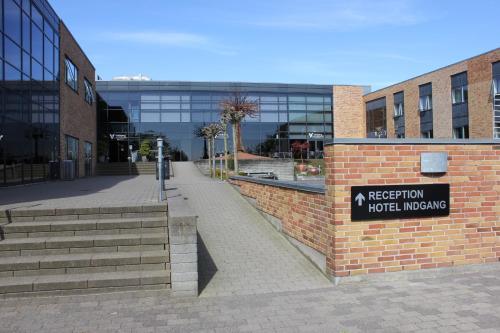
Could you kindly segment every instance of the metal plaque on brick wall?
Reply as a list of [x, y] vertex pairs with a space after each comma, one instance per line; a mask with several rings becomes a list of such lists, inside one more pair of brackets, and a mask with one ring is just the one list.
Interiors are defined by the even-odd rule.
[[398, 185], [376, 186], [353, 186], [351, 189], [351, 220], [355, 221], [379, 219], [394, 219], [424, 217], [443, 216], [448, 216], [450, 208], [450, 191], [449, 184], [420, 184], [418, 185]]

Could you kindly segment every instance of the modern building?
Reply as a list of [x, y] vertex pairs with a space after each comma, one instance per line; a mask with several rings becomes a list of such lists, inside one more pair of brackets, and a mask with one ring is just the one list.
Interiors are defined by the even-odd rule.
[[93, 92], [95, 70], [64, 24], [46, 0], [0, 0], [0, 185], [9, 185], [46, 180], [51, 177], [59, 178], [62, 160], [75, 160], [73, 172], [78, 176], [90, 175], [93, 171], [92, 163], [95, 163], [96, 129], [96, 111]]
[[500, 48], [439, 69], [376, 91], [367, 94], [363, 97], [365, 104], [364, 114], [358, 114], [359, 119], [366, 121], [366, 131], [357, 133], [358, 137], [418, 138], [500, 138]]
[[[323, 142], [333, 137], [334, 125], [335, 86], [325, 85], [218, 82], [180, 82], [174, 81], [117, 80], [113, 81], [97, 81], [99, 125], [99, 145], [102, 149], [99, 153], [99, 159], [114, 162], [126, 162], [130, 154], [135, 162], [138, 158], [136, 153], [144, 141], [153, 141], [159, 136], [166, 138], [172, 157], [176, 160], [194, 160], [203, 158], [206, 154], [205, 141], [196, 135], [196, 130], [205, 124], [219, 121], [221, 109], [219, 102], [237, 92], [258, 103], [259, 112], [256, 116], [245, 119], [242, 124], [242, 140], [246, 151], [253, 154], [271, 157], [291, 157], [292, 144], [296, 142], [309, 143], [306, 155], [312, 158], [321, 158], [323, 153]], [[362, 108], [362, 94], [365, 88], [356, 86], [337, 86], [340, 90], [357, 91], [358, 108]], [[223, 139], [219, 137], [216, 141], [216, 151], [223, 152]], [[339, 90], [338, 97], [346, 96]]]

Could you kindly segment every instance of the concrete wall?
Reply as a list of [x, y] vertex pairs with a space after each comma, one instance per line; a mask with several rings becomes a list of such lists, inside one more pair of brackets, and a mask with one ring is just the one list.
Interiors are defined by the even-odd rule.
[[[90, 105], [84, 100], [85, 95], [84, 78], [86, 78], [92, 85], [95, 89], [95, 69], [66, 26], [61, 20], [60, 29], [60, 118], [60, 140], [61, 158], [66, 160], [66, 134], [79, 139], [79, 176], [81, 177], [85, 175], [84, 158], [84, 149], [85, 141], [92, 143], [93, 155], [93, 174], [95, 174], [95, 169], [97, 157], [97, 119], [96, 102]], [[65, 83], [66, 70], [64, 61], [67, 56], [78, 68], [78, 91], [76, 92]]]
[[[272, 172], [277, 175], [279, 180], [294, 180], [294, 163], [292, 159], [261, 159], [257, 160], [239, 160], [239, 168], [241, 172]], [[197, 161], [194, 161], [195, 165], [200, 169], [203, 174], [208, 175], [209, 171], [208, 160], [201, 160]], [[219, 161], [216, 162], [217, 169], [220, 166]]]
[[[491, 97], [492, 63], [500, 60], [500, 48], [485, 54], [466, 60], [451, 65], [417, 77], [368, 94], [363, 97], [365, 103], [386, 96], [387, 122], [387, 131], [389, 139], [395, 137], [393, 113], [393, 94], [404, 90], [405, 138], [420, 138], [419, 85], [432, 83], [434, 138], [453, 138], [452, 124], [451, 75], [467, 71], [469, 95], [468, 100], [470, 138], [493, 138], [493, 107]], [[360, 137], [366, 137], [366, 133], [363, 133]]]

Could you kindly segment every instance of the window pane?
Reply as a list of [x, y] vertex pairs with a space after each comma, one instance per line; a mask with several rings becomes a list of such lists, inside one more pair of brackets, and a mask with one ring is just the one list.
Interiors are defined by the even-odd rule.
[[290, 113], [289, 116], [289, 121], [292, 122], [306, 122], [306, 114], [304, 113]]
[[290, 125], [289, 128], [289, 132], [304, 133], [308, 130], [306, 130], [306, 125]]
[[190, 113], [186, 112], [182, 112], [184, 113], [181, 113], [181, 121], [184, 122], [190, 122]]
[[289, 96], [288, 99], [290, 103], [305, 103], [305, 97], [303, 96]]
[[44, 67], [47, 69], [52, 73], [54, 65], [53, 61], [54, 53], [54, 49], [52, 43], [46, 38], [45, 37], [44, 57]]
[[23, 53], [23, 66], [22, 70], [25, 75], [30, 76], [31, 58], [28, 53], [24, 52]]
[[17, 68], [21, 70], [21, 49], [8, 38], [5, 38], [5, 59]]
[[20, 7], [15, 4], [12, 0], [4, 0], [4, 15], [5, 33], [11, 37], [12, 39], [21, 44], [21, 11]]
[[160, 96], [158, 95], [142, 95], [141, 97], [141, 101], [158, 101], [159, 103], [160, 99]]
[[158, 113], [152, 113], [142, 112], [141, 115], [141, 122], [159, 122], [160, 120], [160, 114]]
[[174, 104], [162, 104], [161, 107], [163, 110], [176, 110], [180, 109], [180, 104], [172, 103]]
[[160, 108], [160, 104], [156, 103], [141, 103], [141, 109], [144, 110], [159, 110]]
[[323, 113], [319, 112], [314, 112], [316, 113], [309, 113], [307, 116], [307, 120], [308, 122], [319, 123], [317, 122], [322, 123], [323, 121]]
[[278, 109], [278, 105], [274, 104], [261, 104], [260, 106], [260, 110], [263, 111], [277, 111]]
[[289, 110], [292, 111], [296, 110], [301, 111], [303, 110], [304, 112], [306, 109], [306, 105], [304, 104], [290, 104], [289, 106]]
[[52, 43], [53, 41], [53, 30], [51, 26], [49, 25], [47, 21], [45, 21], [44, 28], [44, 32], [45, 34]]
[[262, 113], [261, 116], [261, 122], [279, 122], [279, 118], [278, 113]]
[[41, 62], [43, 61], [43, 35], [40, 29], [38, 29], [33, 23], [32, 26], [32, 56], [34, 57]]
[[310, 103], [323, 103], [323, 97], [321, 96], [310, 96], [308, 97], [307, 98], [307, 102]]
[[178, 112], [174, 112], [176, 113], [162, 113], [161, 116], [161, 121], [164, 122], [180, 122], [180, 113]]
[[21, 79], [21, 72], [15, 68], [6, 63], [5, 66], [5, 80], [10, 81], [20, 81]]
[[307, 110], [310, 111], [323, 111], [323, 105], [309, 105], [311, 104], [307, 105]]
[[43, 27], [43, 18], [39, 11], [38, 10], [35, 6], [32, 6], [32, 13], [31, 15], [32, 19], [40, 28], [41, 30]]
[[26, 51], [30, 52], [30, 45], [31, 29], [31, 25], [29, 17], [25, 14], [23, 14], [22, 19], [23, 19], [22, 23], [22, 27], [23, 43], [22, 42], [23, 47]]
[[320, 133], [324, 132], [324, 126], [322, 125], [308, 125], [308, 132], [322, 132]]

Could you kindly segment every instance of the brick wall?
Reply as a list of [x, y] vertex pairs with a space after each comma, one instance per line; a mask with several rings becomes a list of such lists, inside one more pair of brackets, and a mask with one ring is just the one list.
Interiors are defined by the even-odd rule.
[[[336, 144], [326, 146], [326, 200], [332, 214], [334, 227], [328, 262], [330, 275], [339, 277], [353, 275], [444, 267], [475, 263], [498, 262], [500, 257], [500, 145], [454, 145], [432, 144], [413, 145], [402, 143], [394, 145], [372, 144]], [[428, 184], [433, 183], [450, 183], [450, 215], [446, 217], [351, 222], [350, 186], [363, 185], [408, 184]], [[420, 152], [445, 151], [449, 154], [449, 171], [443, 176], [425, 176], [420, 173]]]
[[283, 232], [291, 237], [323, 254], [328, 254], [327, 249], [331, 232], [331, 215], [325, 205], [325, 196], [321, 193], [315, 193], [280, 187], [260, 184], [238, 180], [231, 180], [232, 183], [238, 186], [242, 195], [255, 199], [258, 209], [281, 220]]
[[[394, 137], [393, 100], [393, 94], [404, 90], [405, 132], [407, 138], [417, 138], [421, 137], [420, 130], [419, 103], [419, 85], [432, 82], [434, 138], [449, 138], [453, 137], [452, 126], [451, 75], [467, 71], [469, 95], [468, 99], [470, 138], [492, 138], [493, 118], [493, 107], [491, 97], [492, 63], [500, 60], [500, 48], [487, 53], [453, 64], [437, 70], [362, 96], [365, 102], [386, 96], [388, 138]], [[359, 137], [367, 137], [364, 133]]]
[[334, 137], [339, 138], [359, 138], [366, 137], [366, 121], [363, 98], [363, 94], [365, 93], [366, 87], [360, 86], [338, 85], [333, 85], [333, 113]]
[[[93, 167], [93, 174], [95, 170], [97, 147], [97, 120], [96, 103], [89, 105], [84, 98], [85, 94], [84, 79], [85, 77], [95, 89], [95, 69], [75, 40], [66, 26], [61, 21], [60, 28], [60, 117], [60, 146], [62, 159], [66, 159], [66, 134], [79, 139], [79, 176], [81, 177], [85, 175], [84, 154], [84, 149], [85, 141], [92, 143]], [[69, 87], [65, 82], [65, 77], [66, 73], [64, 60], [66, 56], [78, 67], [78, 91], [76, 92]]]

